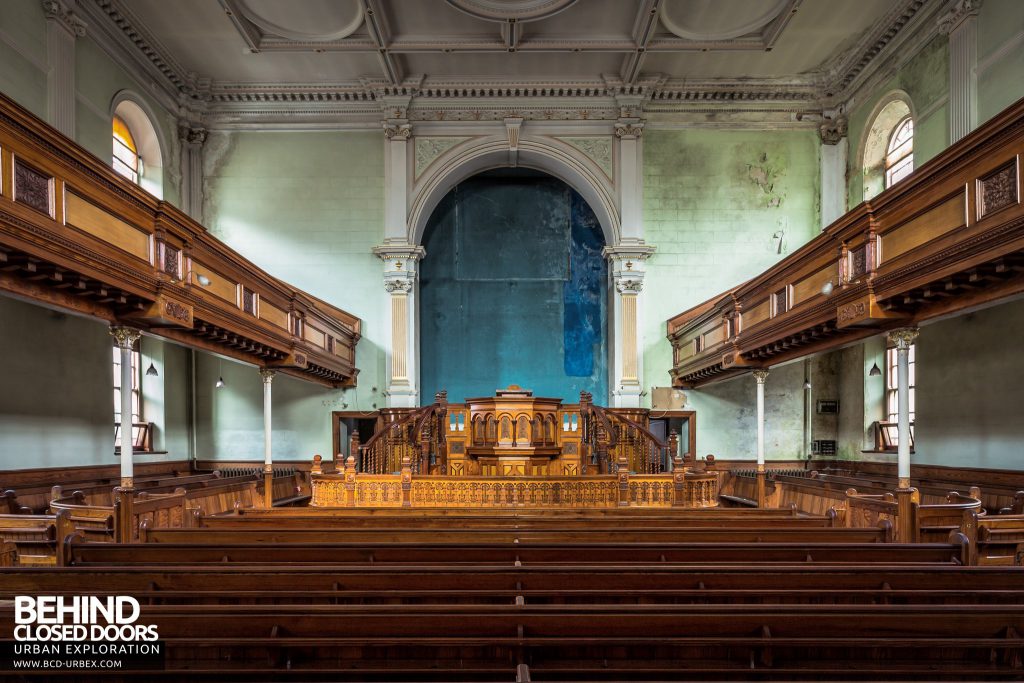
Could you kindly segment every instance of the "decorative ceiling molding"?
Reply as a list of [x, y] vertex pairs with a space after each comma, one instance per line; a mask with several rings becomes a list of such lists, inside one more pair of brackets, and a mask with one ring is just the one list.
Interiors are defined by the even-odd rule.
[[[124, 0], [77, 0], [92, 28], [101, 20], [104, 25], [98, 40], [113, 55], [131, 54], [130, 62], [141, 82], [154, 83], [176, 104], [168, 107], [175, 115], [187, 110], [190, 118], [225, 126], [315, 120], [360, 124], [375, 111], [385, 118], [407, 118], [418, 121], [500, 121], [510, 117], [552, 121], [614, 120], [620, 117], [690, 115], [725, 113], [788, 112], [795, 115], [837, 106], [856, 94], [881, 67], [892, 63], [895, 48], [919, 43], [919, 35], [938, 30], [921, 19], [939, 12], [942, 4], [918, 0], [894, 0], [894, 8], [869, 28], [853, 46], [824, 65], [819, 71], [783, 78], [673, 79], [657, 74], [641, 75], [642, 60], [636, 46], [646, 44], [643, 53], [697, 48], [693, 41], [652, 36], [654, 32], [644, 13], [658, 12], [658, 0], [642, 0], [630, 38], [536, 39], [520, 42], [518, 51], [627, 51], [621, 74], [588, 79], [509, 80], [504, 78], [403, 76], [394, 55], [407, 51], [457, 52], [464, 48], [503, 51], [508, 48], [500, 36], [488, 37], [392, 37], [380, 0], [360, 0], [368, 35], [361, 33], [323, 42], [282, 39], [260, 32], [239, 31], [258, 50], [304, 50], [374, 52], [379, 56], [382, 73], [355, 81], [331, 84], [214, 82], [187, 71], [126, 7]], [[785, 0], [784, 11], [768, 24], [756, 43], [777, 28], [776, 37], [802, 0]], [[219, 0], [229, 15], [245, 0]], [[523, 1], [537, 11], [554, 9], [553, 3]], [[743, 49], [743, 37], [726, 42], [731, 50]], [[508, 3], [486, 0], [504, 6]]]
[[446, 0], [448, 4], [474, 17], [493, 22], [527, 22], [547, 18], [573, 5], [578, 0]]
[[[699, 10], [722, 2], [724, 0], [663, 0], [660, 9], [660, 21], [673, 34], [689, 43], [704, 44], [709, 43], [725, 47], [735, 41], [745, 49], [770, 49], [803, 0], [774, 0], [770, 2], [739, 2], [733, 9], [737, 15], [730, 17], [732, 23], [714, 28], [701, 28], [697, 23], [689, 23], [690, 17], [700, 14]], [[694, 4], [704, 6], [694, 8]]]

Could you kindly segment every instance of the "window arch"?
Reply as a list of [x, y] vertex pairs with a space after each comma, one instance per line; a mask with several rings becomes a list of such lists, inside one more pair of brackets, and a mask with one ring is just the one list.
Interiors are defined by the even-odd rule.
[[909, 98], [903, 92], [895, 92], [882, 99], [869, 119], [870, 123], [862, 142], [863, 199], [870, 199], [913, 172], [913, 147], [914, 117]]
[[163, 198], [163, 145], [152, 116], [141, 100], [130, 93], [123, 91], [114, 98], [111, 111], [113, 152], [112, 165], [116, 171], [157, 197]]

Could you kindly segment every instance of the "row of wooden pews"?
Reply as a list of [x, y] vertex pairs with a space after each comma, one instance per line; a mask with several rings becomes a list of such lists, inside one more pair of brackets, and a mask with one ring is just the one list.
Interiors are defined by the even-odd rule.
[[[891, 543], [884, 530], [837, 528], [835, 517], [797, 515], [791, 510], [461, 510], [285, 508], [197, 516], [193, 528], [142, 527], [138, 544], [95, 543], [73, 534], [65, 545], [66, 568], [13, 568], [0, 573], [0, 613], [14, 594], [133, 595], [143, 604], [139, 623], [156, 625], [167, 652], [166, 671], [145, 672], [153, 680], [451, 681], [898, 680], [1018, 680], [1024, 676], [1024, 573], [1015, 567], [967, 567], [964, 547], [955, 543]], [[12, 638], [10, 613], [0, 615], [0, 639]], [[109, 673], [84, 680], [122, 681]]]

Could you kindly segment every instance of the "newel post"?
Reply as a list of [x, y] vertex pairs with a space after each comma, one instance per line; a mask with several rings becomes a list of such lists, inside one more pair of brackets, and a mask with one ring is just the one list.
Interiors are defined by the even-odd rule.
[[322, 474], [322, 456], [318, 454], [313, 456], [313, 461], [311, 467], [310, 474]]
[[402, 507], [411, 507], [411, 488], [412, 474], [411, 459], [407, 453], [402, 459], [401, 476]]
[[345, 501], [345, 506], [350, 507], [354, 507], [356, 502], [356, 468], [355, 457], [351, 455], [345, 460], [344, 477]]
[[350, 434], [349, 449], [350, 457], [357, 458], [359, 457], [360, 447], [360, 435], [357, 429]]
[[617, 464], [618, 492], [618, 506], [625, 507], [630, 505], [629, 494], [629, 467], [627, 457], [623, 454], [618, 457]]
[[686, 483], [685, 479], [686, 469], [683, 463], [683, 459], [678, 454], [674, 454], [672, 459], [673, 465], [672, 473], [673, 481], [673, 498], [672, 503], [673, 507], [684, 507], [686, 504]]

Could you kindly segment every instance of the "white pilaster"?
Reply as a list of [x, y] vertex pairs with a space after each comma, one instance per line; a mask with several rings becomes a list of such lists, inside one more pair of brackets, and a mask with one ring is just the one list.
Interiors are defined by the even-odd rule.
[[121, 389], [120, 396], [121, 401], [120, 412], [120, 457], [121, 489], [134, 489], [133, 470], [133, 398], [132, 389], [134, 385], [132, 362], [132, 354], [141, 334], [139, 330], [123, 326], [112, 326], [109, 331], [115, 340], [120, 352]]
[[769, 373], [769, 369], [760, 369], [752, 371], [756, 382], [757, 400], [757, 468], [759, 472], [763, 472], [765, 464], [765, 384]]
[[645, 261], [654, 253], [654, 247], [641, 244], [632, 244], [604, 248], [603, 255], [608, 259], [614, 287], [613, 299], [610, 312], [613, 322], [613, 333], [611, 343], [611, 350], [613, 358], [611, 396], [611, 402], [614, 407], [639, 407], [642, 390], [643, 364], [643, 340], [640, 335], [642, 307], [640, 299], [643, 287]]
[[179, 128], [182, 180], [181, 186], [182, 192], [182, 205], [186, 213], [199, 222], [203, 222], [203, 148], [208, 136], [208, 131], [203, 127], [186, 122], [182, 122]]
[[375, 253], [384, 262], [384, 288], [389, 295], [387, 315], [390, 332], [389, 346], [386, 350], [387, 374], [387, 401], [389, 407], [415, 407], [419, 405], [418, 341], [417, 308], [417, 278], [418, 262], [425, 254], [423, 247], [407, 244], [387, 244], [373, 248]]
[[955, 143], [973, 130], [978, 122], [977, 63], [977, 17], [981, 4], [981, 0], [958, 0], [947, 13], [939, 19], [939, 30], [949, 36], [949, 61], [950, 77], [949, 100], [950, 143]]
[[47, 116], [49, 123], [65, 135], [74, 139], [76, 132], [75, 116], [76, 104], [75, 57], [75, 38], [84, 36], [86, 32], [86, 23], [59, 0], [43, 0], [42, 6], [46, 16], [47, 82]]
[[390, 119], [383, 122], [385, 137], [385, 203], [384, 212], [385, 242], [394, 242], [405, 243], [408, 239], [407, 228], [408, 194], [410, 182], [409, 141], [412, 136], [412, 125], [403, 119]]
[[824, 120], [819, 128], [821, 143], [820, 183], [821, 187], [821, 224], [822, 230], [846, 212], [846, 171], [848, 155], [847, 120], [838, 114]]
[[644, 125], [639, 119], [630, 118], [619, 120], [615, 125], [615, 134], [619, 141], [619, 168], [620, 208], [621, 216], [620, 227], [621, 241], [625, 243], [642, 242], [643, 234], [642, 200], [643, 196], [642, 147], [641, 139]]
[[898, 468], [899, 488], [907, 490], [910, 486], [910, 441], [909, 394], [909, 349], [918, 336], [919, 332], [917, 328], [904, 328], [890, 331], [887, 339], [897, 348], [898, 406]]

